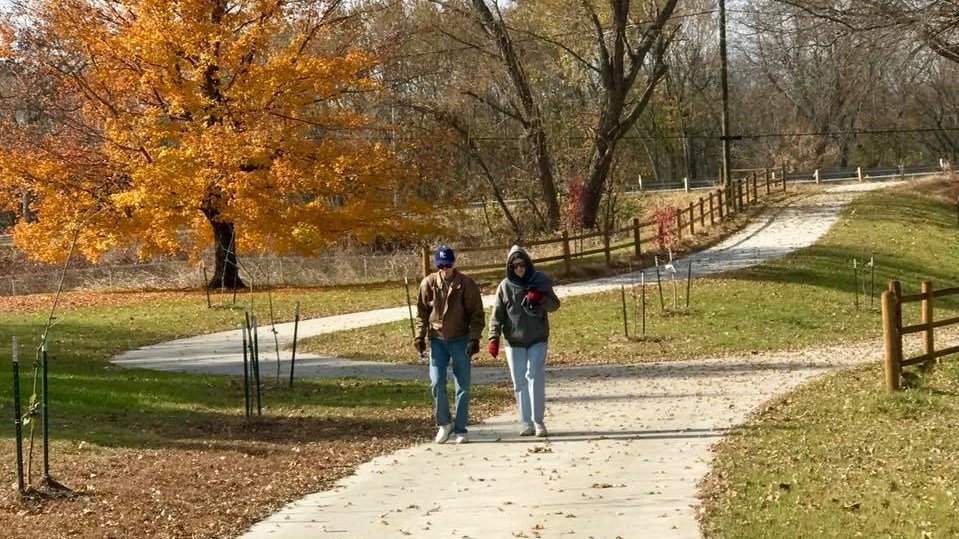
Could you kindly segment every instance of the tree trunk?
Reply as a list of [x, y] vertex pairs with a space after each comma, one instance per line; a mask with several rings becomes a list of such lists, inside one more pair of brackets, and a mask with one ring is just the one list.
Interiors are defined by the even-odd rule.
[[[590, 160], [590, 171], [585, 185], [581, 204], [583, 227], [591, 228], [596, 225], [601, 198], [609, 176], [617, 144], [629, 131], [647, 107], [657, 84], [666, 73], [664, 54], [672, 37], [664, 34], [664, 28], [679, 0], [666, 0], [652, 25], [643, 31], [637, 42], [631, 42], [631, 23], [628, 0], [611, 1], [611, 25], [602, 24], [600, 17], [588, 1], [582, 4], [594, 26], [597, 62], [585, 62], [588, 67], [596, 72], [602, 85], [602, 93]], [[646, 85], [642, 92], [630, 98], [631, 91], [648, 65], [652, 68], [645, 77]]]
[[538, 176], [546, 209], [545, 225], [547, 230], [554, 231], [559, 228], [560, 212], [549, 148], [544, 130], [540, 125], [532, 134], [534, 142], [538, 172]]
[[232, 223], [209, 220], [214, 234], [214, 243], [215, 265], [214, 274], [208, 285], [211, 288], [218, 288], [237, 289], [247, 287], [240, 278], [235, 246], [235, 225]]
[[472, 4], [482, 26], [496, 44], [522, 109], [523, 116], [518, 114], [509, 114], [515, 119], [520, 121], [527, 136], [531, 139], [536, 157], [537, 173], [546, 210], [546, 228], [552, 231], [559, 228], [560, 212], [551, 157], [543, 119], [528, 77], [515, 50], [506, 25], [500, 17], [495, 16], [485, 0], [472, 0]]
[[592, 164], [584, 189], [581, 205], [582, 224], [584, 228], [592, 228], [596, 225], [601, 199], [612, 164], [616, 140], [609, 141], [603, 138], [597, 138], [594, 142], [594, 153], [591, 160]]

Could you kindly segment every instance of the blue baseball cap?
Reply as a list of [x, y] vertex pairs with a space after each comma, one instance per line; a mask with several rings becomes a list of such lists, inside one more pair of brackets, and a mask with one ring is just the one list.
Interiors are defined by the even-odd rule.
[[434, 253], [434, 266], [447, 265], [452, 265], [455, 260], [455, 255], [453, 251], [450, 247], [444, 245], [437, 248]]

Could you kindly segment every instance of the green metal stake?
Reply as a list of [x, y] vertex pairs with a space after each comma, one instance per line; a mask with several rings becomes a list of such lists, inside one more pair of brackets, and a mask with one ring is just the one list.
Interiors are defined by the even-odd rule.
[[206, 268], [205, 264], [201, 264], [202, 268], [204, 288], [205, 290], [208, 308], [212, 308], [210, 293], [209, 282]]
[[262, 415], [261, 396], [261, 390], [259, 364], [258, 333], [258, 327], [256, 314], [251, 316], [253, 327], [253, 364], [254, 384], [256, 395], [257, 414], [258, 416]]
[[627, 311], [626, 299], [625, 290], [625, 284], [621, 282], [621, 299], [623, 320], [624, 334], [627, 339], [629, 338]]
[[275, 347], [276, 361], [276, 380], [278, 384], [279, 382], [281, 374], [280, 359], [280, 352], [278, 340], [278, 332], [275, 326], [275, 319], [272, 300], [272, 292], [270, 286], [269, 279], [268, 277], [267, 285], [268, 301], [271, 325], [271, 333], [273, 334]]
[[241, 330], [243, 347], [243, 360], [244, 382], [244, 394], [245, 416], [248, 420], [250, 417], [251, 410], [250, 403], [249, 378], [248, 344], [247, 335], [248, 327], [248, 315]]
[[691, 273], [692, 259], [691, 255], [688, 259], [687, 278], [687, 283], [685, 303], [685, 309], [688, 310], [689, 308], [689, 300], [691, 285]]
[[670, 278], [671, 276], [672, 294], [672, 309], [675, 311], [678, 307], [677, 291], [675, 278], [677, 273], [674, 267], [671, 267], [671, 271]]
[[659, 295], [661, 307], [661, 310], [665, 310], [665, 305], [664, 300], [661, 280], [661, 276], [658, 263], [658, 255], [654, 259], [656, 271], [657, 281], [659, 291]]
[[409, 281], [407, 276], [404, 276], [404, 283], [409, 316], [409, 320], [411, 333], [411, 336], [415, 339], [416, 335], [415, 334], [414, 319], [413, 315], [412, 306], [411, 296], [409, 288]]
[[854, 302], [856, 310], [859, 310], [859, 289], [858, 270], [857, 261], [854, 257], [853, 263], [854, 277]]
[[45, 482], [50, 479], [49, 470], [49, 439], [48, 398], [48, 354], [45, 334], [41, 346], [41, 352], [42, 356], [41, 367], [42, 376], [41, 383], [41, 407], [43, 450], [42, 478]]
[[296, 352], [298, 325], [300, 318], [300, 302], [297, 302], [295, 308], [294, 327], [291, 360], [291, 367], [290, 372], [289, 387], [292, 388], [293, 386], [294, 372]]
[[645, 274], [644, 271], [641, 275], [641, 317], [642, 321], [641, 326], [641, 335], [645, 338], [646, 332], [646, 305], [645, 282]]
[[22, 437], [22, 424], [19, 375], [18, 350], [17, 341], [15, 335], [12, 339], [13, 379], [14, 416], [16, 447], [18, 491], [21, 495], [25, 492]]

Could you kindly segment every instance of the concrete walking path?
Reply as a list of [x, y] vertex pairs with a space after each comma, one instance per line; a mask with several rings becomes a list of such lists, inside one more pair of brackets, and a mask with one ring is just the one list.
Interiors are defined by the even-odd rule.
[[608, 367], [568, 368], [548, 371], [547, 439], [517, 436], [518, 420], [511, 412], [470, 427], [470, 444], [462, 445], [424, 443], [370, 461], [328, 491], [309, 495], [253, 526], [242, 539], [385, 538], [411, 537], [473, 539], [524, 537], [667, 538], [698, 538], [696, 483], [708, 470], [709, 448], [728, 428], [744, 420], [748, 412], [770, 397], [838, 365], [835, 357], [859, 360], [876, 357], [877, 349], [850, 350], [837, 348], [770, 355]]
[[[546, 439], [517, 437], [517, 419], [512, 411], [470, 427], [470, 444], [462, 445], [424, 443], [372, 460], [330, 490], [305, 497], [252, 527], [243, 539], [337, 537], [360, 538], [420, 537], [433, 538], [565, 537], [628, 538], [698, 538], [696, 482], [708, 470], [709, 447], [730, 427], [743, 421], [750, 410], [771, 397], [833, 368], [879, 358], [881, 343], [755, 355], [621, 366], [548, 368], [546, 424], [551, 433]], [[693, 273], [700, 275], [748, 267], [812, 244], [835, 222], [842, 207], [859, 191], [886, 185], [869, 183], [838, 187], [771, 211], [731, 238], [693, 257]], [[125, 353], [113, 361], [119, 365], [164, 370], [242, 375], [239, 330], [171, 341]], [[307, 356], [297, 358], [297, 375], [427, 379], [424, 365], [399, 365]], [[300, 322], [300, 337], [400, 320], [409, 316], [406, 306]], [[641, 271], [627, 275], [556, 287], [561, 297], [599, 292], [640, 281]], [[474, 382], [508, 380], [507, 368], [474, 368]], [[292, 341], [292, 324], [276, 325], [281, 347]], [[686, 261], [676, 260], [673, 267], [685, 277]]]

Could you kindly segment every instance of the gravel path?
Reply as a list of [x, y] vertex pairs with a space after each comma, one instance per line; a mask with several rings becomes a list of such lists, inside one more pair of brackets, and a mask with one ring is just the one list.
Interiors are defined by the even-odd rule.
[[[743, 421], [748, 412], [774, 395], [834, 368], [880, 358], [881, 342], [765, 354], [624, 366], [567, 367], [548, 370], [547, 439], [519, 438], [513, 412], [470, 427], [470, 445], [422, 444], [370, 461], [329, 491], [307, 496], [254, 526], [243, 538], [372, 537], [484, 538], [491, 537], [616, 537], [699, 538], [695, 513], [697, 480], [707, 472], [711, 445], [728, 428]], [[834, 188], [771, 211], [719, 245], [694, 255], [694, 273], [699, 275], [751, 266], [812, 244], [835, 222], [842, 207], [860, 191], [890, 184], [867, 183]], [[132, 351], [115, 359], [116, 364], [164, 370], [242, 374], [237, 331], [184, 339]], [[297, 359], [297, 374], [332, 376], [345, 375], [426, 379], [423, 365], [393, 365], [316, 357]], [[404, 307], [311, 320], [299, 325], [303, 336], [403, 319], [408, 313]], [[640, 279], [641, 271], [628, 275], [557, 287], [561, 297], [605, 291]], [[506, 368], [474, 368], [474, 381], [507, 380]], [[281, 345], [291, 341], [292, 325], [277, 325]], [[678, 259], [673, 265], [683, 273], [687, 262]]]

